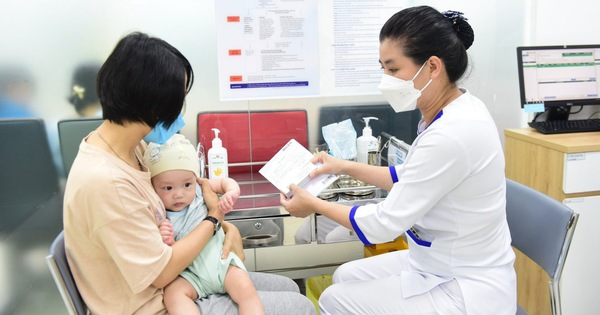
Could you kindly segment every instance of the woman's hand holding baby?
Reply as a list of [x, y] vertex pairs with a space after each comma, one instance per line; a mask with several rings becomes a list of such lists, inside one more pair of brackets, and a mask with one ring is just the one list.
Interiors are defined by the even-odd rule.
[[219, 210], [219, 197], [211, 188], [209, 180], [202, 178], [197, 178], [197, 182], [201, 185], [202, 191], [202, 195], [205, 203], [208, 209], [208, 215], [212, 216], [216, 218], [220, 221], [223, 221], [224, 217], [224, 213]]

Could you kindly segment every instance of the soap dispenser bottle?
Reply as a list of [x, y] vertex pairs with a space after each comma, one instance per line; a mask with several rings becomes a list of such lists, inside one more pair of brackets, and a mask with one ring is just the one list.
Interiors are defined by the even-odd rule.
[[208, 151], [208, 159], [209, 179], [222, 178], [228, 178], [228, 159], [227, 150], [222, 146], [222, 142], [219, 136], [220, 130], [216, 128], [210, 129], [215, 132], [215, 137], [212, 141], [212, 147]]
[[363, 134], [357, 140], [357, 161], [361, 163], [365, 163], [373, 165], [378, 165], [377, 155], [379, 148], [379, 142], [377, 138], [372, 135], [372, 130], [369, 125], [369, 121], [373, 119], [378, 120], [378, 117], [362, 117], [365, 123], [365, 127], [363, 129]]

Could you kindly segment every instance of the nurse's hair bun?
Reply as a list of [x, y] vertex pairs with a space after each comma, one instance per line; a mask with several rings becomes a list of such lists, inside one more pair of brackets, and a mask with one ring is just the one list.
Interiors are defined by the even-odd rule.
[[462, 12], [449, 10], [441, 13], [447, 20], [451, 22], [456, 33], [458, 37], [463, 44], [466, 50], [473, 44], [474, 38], [474, 33], [472, 28], [467, 21], [468, 19], [464, 17]]

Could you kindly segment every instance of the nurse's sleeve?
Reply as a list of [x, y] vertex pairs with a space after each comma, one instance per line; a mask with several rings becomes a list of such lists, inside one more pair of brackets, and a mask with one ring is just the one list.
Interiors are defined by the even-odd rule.
[[459, 142], [437, 130], [428, 132], [427, 136], [420, 138], [419, 143], [413, 147], [404, 164], [399, 167], [390, 167], [390, 175], [395, 183], [383, 202], [353, 208], [350, 212], [349, 219], [355, 231], [363, 243], [368, 245], [392, 241], [403, 233], [434, 207], [436, 203], [462, 182], [469, 174], [470, 170], [467, 150], [461, 146]]

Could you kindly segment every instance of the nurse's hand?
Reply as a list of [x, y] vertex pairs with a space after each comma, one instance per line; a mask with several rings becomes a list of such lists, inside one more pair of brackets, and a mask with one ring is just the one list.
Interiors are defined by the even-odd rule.
[[225, 233], [225, 238], [222, 251], [221, 259], [226, 259], [229, 255], [230, 252], [234, 252], [243, 262], [245, 260], [245, 256], [242, 243], [242, 239], [240, 233], [236, 226], [229, 222], [223, 221], [222, 223], [222, 227]]
[[310, 174], [310, 178], [313, 178], [319, 175], [324, 174], [333, 174], [337, 175], [344, 174], [344, 170], [348, 161], [344, 160], [338, 159], [330, 155], [323, 151], [322, 151], [315, 155], [310, 162], [315, 163], [323, 163], [319, 167]]
[[317, 204], [320, 199], [312, 195], [305, 190], [294, 184], [289, 187], [293, 194], [292, 198], [288, 198], [283, 194], [280, 195], [280, 201], [282, 205], [291, 215], [295, 217], [299, 217], [303, 218], [308, 216], [315, 212]]

